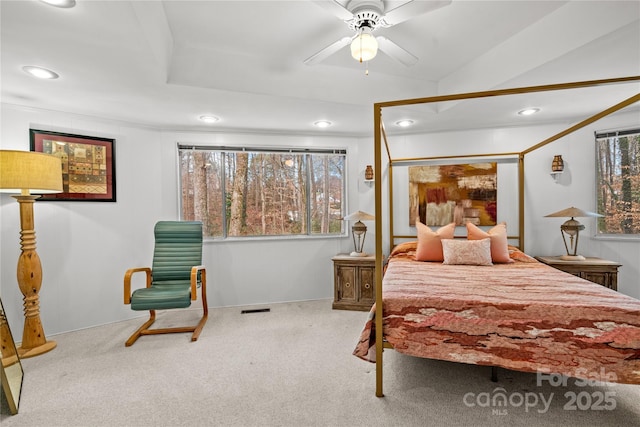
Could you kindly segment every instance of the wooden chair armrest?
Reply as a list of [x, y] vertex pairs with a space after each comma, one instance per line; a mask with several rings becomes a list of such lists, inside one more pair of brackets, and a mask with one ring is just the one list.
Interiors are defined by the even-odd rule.
[[146, 286], [148, 289], [151, 285], [151, 268], [147, 267], [140, 267], [138, 268], [133, 268], [126, 271], [124, 278], [124, 304], [129, 305], [131, 302], [131, 278], [134, 273], [141, 272], [146, 272]]
[[191, 270], [190, 282], [191, 284], [191, 299], [196, 301], [197, 297], [196, 291], [198, 280], [198, 273], [200, 273], [200, 282], [204, 293], [206, 290], [206, 269], [204, 265], [200, 265], [198, 266], [193, 266]]

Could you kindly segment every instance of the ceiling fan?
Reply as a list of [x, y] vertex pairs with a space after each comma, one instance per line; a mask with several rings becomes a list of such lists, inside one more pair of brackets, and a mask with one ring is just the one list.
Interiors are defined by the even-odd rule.
[[349, 0], [344, 6], [336, 0], [315, 0], [315, 2], [345, 22], [355, 34], [351, 37], [345, 36], [306, 59], [304, 63], [308, 65], [314, 65], [321, 62], [346, 46], [350, 44], [352, 57], [361, 62], [370, 60], [376, 56], [378, 48], [385, 53], [407, 67], [416, 64], [418, 58], [389, 39], [383, 36], [374, 37], [372, 33], [378, 28], [387, 28], [408, 20], [414, 17], [434, 10], [450, 4], [452, 0], [411, 0], [391, 10], [385, 10], [385, 2], [381, 0]]

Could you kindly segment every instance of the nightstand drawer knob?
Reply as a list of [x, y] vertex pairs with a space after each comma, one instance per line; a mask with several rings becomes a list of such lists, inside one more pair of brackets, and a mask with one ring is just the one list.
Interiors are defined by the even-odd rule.
[[350, 287], [350, 283], [348, 282], [346, 282], [345, 287], [348, 287], [346, 288]]
[[365, 289], [368, 289], [372, 286], [368, 283], [366, 283], [364, 286]]

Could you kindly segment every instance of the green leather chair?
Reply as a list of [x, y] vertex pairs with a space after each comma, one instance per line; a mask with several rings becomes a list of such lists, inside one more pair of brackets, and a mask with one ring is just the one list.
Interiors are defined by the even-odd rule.
[[[150, 317], [126, 342], [125, 346], [130, 346], [142, 335], [193, 332], [191, 340], [196, 341], [208, 317], [208, 309], [206, 297], [206, 270], [202, 263], [202, 246], [203, 238], [201, 222], [179, 221], [158, 221], [154, 227], [155, 243], [152, 267], [133, 268], [126, 271], [124, 278], [124, 304], [130, 304], [133, 310], [150, 310]], [[186, 308], [191, 305], [191, 301], [197, 299], [196, 289], [200, 286], [203, 309], [203, 315], [198, 324], [192, 326], [150, 329], [156, 318], [156, 310]], [[146, 275], [146, 287], [137, 289], [131, 293], [131, 285], [132, 275], [143, 271]]]

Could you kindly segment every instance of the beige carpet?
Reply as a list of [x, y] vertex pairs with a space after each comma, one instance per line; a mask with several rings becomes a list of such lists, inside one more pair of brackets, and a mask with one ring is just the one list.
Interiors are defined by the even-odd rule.
[[[640, 426], [640, 386], [618, 385], [584, 386], [569, 378], [566, 386], [552, 386], [548, 380], [537, 386], [536, 375], [499, 370], [499, 383], [490, 382], [490, 368], [408, 357], [391, 350], [385, 352], [384, 398], [375, 398], [375, 366], [351, 356], [367, 313], [332, 310], [330, 300], [269, 305], [269, 313], [241, 314], [241, 308], [211, 309], [209, 320], [199, 340], [191, 343], [187, 334], [142, 337], [133, 347], [125, 348], [124, 342], [143, 320], [128, 321], [56, 336], [58, 347], [50, 353], [23, 361], [25, 377], [19, 415], [10, 416], [3, 401], [1, 427], [26, 426], [497, 426]], [[198, 314], [194, 311], [160, 313], [161, 323], [169, 325], [177, 318], [193, 321]], [[501, 391], [508, 400], [503, 407], [492, 401]]]

